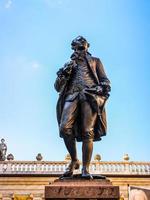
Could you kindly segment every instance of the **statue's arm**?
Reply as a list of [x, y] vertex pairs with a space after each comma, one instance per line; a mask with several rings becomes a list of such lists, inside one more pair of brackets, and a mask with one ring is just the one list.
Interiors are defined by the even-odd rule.
[[97, 58], [96, 67], [97, 74], [100, 84], [101, 87], [104, 94], [104, 95], [109, 96], [109, 93], [111, 89], [110, 82], [110, 81], [107, 76], [104, 69], [103, 65], [99, 58]]
[[57, 71], [57, 76], [54, 86], [57, 92], [59, 92], [63, 91], [63, 90], [65, 87], [67, 83], [70, 78], [74, 64], [74, 62], [72, 61], [65, 63], [64, 67], [59, 69], [58, 73]]
[[60, 76], [57, 76], [56, 80], [55, 81], [54, 86], [57, 92], [61, 92], [62, 88], [66, 83], [66, 79], [64, 75]]
[[102, 63], [100, 59], [98, 58], [97, 57], [96, 67], [97, 75], [99, 79], [100, 82], [105, 81], [109, 84], [110, 84], [110, 82], [106, 74]]

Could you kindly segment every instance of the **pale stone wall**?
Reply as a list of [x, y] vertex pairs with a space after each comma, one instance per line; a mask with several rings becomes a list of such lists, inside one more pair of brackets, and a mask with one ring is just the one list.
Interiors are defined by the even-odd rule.
[[[0, 200], [9, 200], [13, 199], [14, 194], [20, 194], [24, 195], [26, 194], [31, 195], [32, 198], [33, 196], [33, 200], [40, 200], [44, 199], [44, 189], [46, 185], [49, 185], [49, 183], [54, 181], [57, 177], [32, 177], [33, 176], [27, 177], [23, 177], [19, 176], [21, 177], [0, 177]], [[136, 186], [145, 188], [150, 189], [150, 177], [127, 177], [129, 176], [123, 177], [108, 177], [114, 186], [115, 185], [116, 185], [120, 187], [120, 193], [123, 198], [124, 196], [124, 200], [128, 200], [128, 187], [131, 186]]]
[[0, 177], [0, 195], [2, 200], [8, 200], [12, 199], [14, 194], [20, 194], [24, 195], [27, 194], [32, 196], [33, 198], [33, 200], [39, 200], [44, 199], [44, 191], [45, 185], [49, 185], [49, 182], [52, 182], [57, 178], [53, 177]]

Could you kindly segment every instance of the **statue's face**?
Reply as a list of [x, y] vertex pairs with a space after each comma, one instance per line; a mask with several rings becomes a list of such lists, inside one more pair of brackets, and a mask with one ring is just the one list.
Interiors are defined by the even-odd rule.
[[88, 49], [89, 45], [85, 38], [81, 37], [83, 36], [79, 36], [73, 40], [71, 44], [73, 50], [77, 52], [86, 52]]
[[6, 141], [3, 139], [1, 139], [1, 142], [4, 143]]

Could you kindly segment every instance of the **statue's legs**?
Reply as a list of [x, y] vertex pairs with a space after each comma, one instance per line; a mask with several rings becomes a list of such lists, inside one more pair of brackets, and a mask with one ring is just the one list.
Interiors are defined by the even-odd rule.
[[89, 172], [89, 167], [92, 155], [93, 149], [93, 139], [89, 140], [83, 140], [82, 149], [82, 161], [83, 165], [82, 170], [82, 177], [92, 178], [92, 177]]
[[77, 114], [77, 109], [78, 101], [76, 98], [75, 100], [70, 102], [68, 101], [66, 101], [63, 109], [60, 126], [60, 130], [63, 135], [64, 142], [67, 149], [71, 157], [71, 162], [63, 176], [72, 176], [74, 169], [79, 169], [79, 162], [77, 158], [76, 142], [72, 130]]
[[65, 136], [64, 135], [64, 139], [63, 137], [65, 145], [71, 157], [72, 162], [73, 161], [77, 161], [77, 157], [76, 142], [74, 136], [71, 135], [67, 136], [69, 135]]
[[[79, 162], [77, 158], [76, 143], [75, 138], [72, 132], [73, 126], [77, 116], [78, 112], [78, 108], [79, 104], [78, 99], [73, 100], [75, 101], [68, 102], [70, 101], [65, 102], [65, 103], [62, 114], [60, 126], [60, 130], [63, 135], [64, 141], [67, 149], [71, 157], [71, 162], [69, 166], [64, 174], [64, 176], [70, 176], [73, 174], [73, 170], [79, 168]], [[87, 101], [84, 100], [79, 102], [81, 103], [80, 109], [81, 107], [82, 121], [82, 137], [83, 141], [82, 148], [82, 161], [83, 165], [82, 172], [82, 176], [87, 178], [91, 178], [91, 176], [89, 172], [89, 167], [92, 155], [93, 149], [93, 143], [94, 133], [93, 131], [95, 122], [97, 117], [97, 113], [93, 112], [93, 111], [90, 105]]]
[[94, 132], [93, 133], [95, 122], [97, 117], [97, 113], [93, 112], [93, 111], [90, 105], [87, 101], [83, 101], [81, 107], [81, 111], [83, 118], [83, 133], [82, 138], [83, 136], [82, 153], [82, 161], [83, 165], [82, 172], [82, 177], [88, 178], [92, 178], [92, 177], [89, 172], [89, 167], [92, 155], [93, 150], [93, 146]]

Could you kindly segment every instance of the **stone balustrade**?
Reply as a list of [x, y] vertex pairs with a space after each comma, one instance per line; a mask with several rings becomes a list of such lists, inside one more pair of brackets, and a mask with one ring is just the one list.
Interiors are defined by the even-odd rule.
[[[19, 161], [0, 161], [0, 176], [7, 175], [29, 175], [27, 174], [36, 175], [57, 175], [62, 174], [67, 166], [69, 161]], [[124, 162], [112, 162], [96, 161], [92, 161], [90, 165], [90, 171], [92, 174], [121, 175], [150, 175], [150, 162], [132, 162], [128, 161]], [[80, 172], [77, 169], [76, 173]]]

